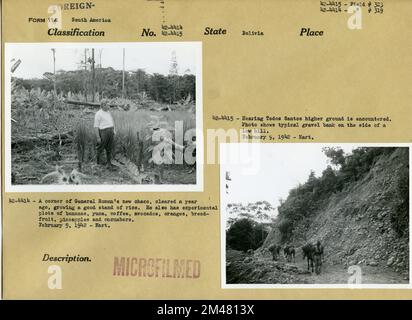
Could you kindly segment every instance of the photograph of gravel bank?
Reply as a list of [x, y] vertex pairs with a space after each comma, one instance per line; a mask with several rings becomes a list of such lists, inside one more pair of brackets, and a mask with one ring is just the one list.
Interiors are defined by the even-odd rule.
[[[299, 285], [338, 285], [393, 286], [409, 284], [409, 150], [408, 144], [391, 146], [346, 144], [338, 145], [306, 144], [262, 144], [259, 149], [259, 156], [253, 165], [254, 173], [243, 163], [221, 165], [222, 237], [223, 287], [260, 287]], [[248, 144], [225, 145], [221, 149], [222, 157], [236, 152], [240, 159], [252, 158]]]

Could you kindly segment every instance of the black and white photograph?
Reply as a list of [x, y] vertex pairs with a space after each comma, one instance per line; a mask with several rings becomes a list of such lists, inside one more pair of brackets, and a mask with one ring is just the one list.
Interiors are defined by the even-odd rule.
[[5, 48], [6, 74], [5, 118], [6, 150], [6, 189], [11, 192], [26, 191], [35, 192], [62, 191], [203, 191], [203, 174], [199, 164], [203, 151], [203, 142], [198, 133], [202, 131], [202, 101], [201, 82], [202, 62], [200, 42], [151, 42], [150, 43], [8, 43]]
[[410, 210], [409, 206], [410, 186], [410, 144], [384, 144], [258, 143], [227, 143], [220, 146], [222, 288], [282, 288], [297, 287], [320, 288], [324, 287], [345, 288], [410, 288]]

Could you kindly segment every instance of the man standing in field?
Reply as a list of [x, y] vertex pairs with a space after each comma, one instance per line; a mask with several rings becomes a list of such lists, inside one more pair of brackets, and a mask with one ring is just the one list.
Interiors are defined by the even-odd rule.
[[107, 165], [108, 169], [114, 169], [114, 165], [111, 162], [112, 151], [114, 147], [114, 141], [115, 129], [113, 117], [109, 111], [109, 101], [106, 99], [102, 99], [101, 102], [99, 111], [97, 111], [95, 115], [94, 122], [95, 133], [97, 140], [97, 163], [101, 165], [101, 154], [104, 149], [106, 151]]

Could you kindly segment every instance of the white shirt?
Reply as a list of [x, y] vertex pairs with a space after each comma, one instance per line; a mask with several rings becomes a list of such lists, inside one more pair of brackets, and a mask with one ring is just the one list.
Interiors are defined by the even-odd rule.
[[100, 129], [100, 130], [112, 127], [114, 127], [114, 122], [112, 116], [109, 112], [103, 111], [105, 110], [100, 109], [95, 115], [94, 122], [94, 127]]

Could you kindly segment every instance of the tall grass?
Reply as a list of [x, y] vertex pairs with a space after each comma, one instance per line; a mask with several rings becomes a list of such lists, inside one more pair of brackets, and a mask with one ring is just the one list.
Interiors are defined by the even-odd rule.
[[[196, 127], [195, 115], [189, 112], [183, 111], [147, 111], [139, 110], [137, 111], [112, 111], [116, 129], [114, 154], [119, 153], [123, 155], [136, 164], [147, 163], [151, 156], [150, 151], [150, 146], [156, 143], [152, 141], [152, 133], [149, 124], [153, 124], [160, 123], [160, 127], [166, 125], [174, 140], [175, 135], [174, 128], [177, 121], [183, 121], [183, 133], [188, 130]], [[86, 157], [87, 153], [95, 155], [95, 140], [93, 122], [80, 121], [77, 126], [75, 137], [75, 142], [77, 147], [79, 160], [86, 162], [94, 157]], [[87, 152], [91, 145], [92, 152]]]
[[93, 161], [96, 157], [96, 151], [94, 146], [96, 145], [96, 138], [94, 134], [93, 129], [86, 121], [80, 120], [77, 124], [75, 129], [74, 136], [74, 140], [77, 150], [77, 155], [79, 163], [79, 168], [80, 170], [83, 162]]

